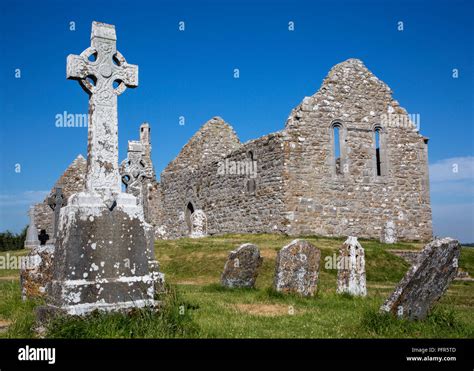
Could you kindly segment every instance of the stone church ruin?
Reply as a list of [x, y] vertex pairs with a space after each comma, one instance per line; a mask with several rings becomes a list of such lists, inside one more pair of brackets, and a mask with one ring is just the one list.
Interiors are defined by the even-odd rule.
[[[150, 124], [140, 125], [138, 141], [129, 141], [127, 155], [118, 168], [127, 193], [134, 195], [143, 208], [146, 222], [152, 225], [156, 239], [169, 239], [231, 233], [282, 233], [290, 235], [351, 236], [380, 240], [387, 243], [412, 240], [429, 241], [432, 237], [432, 222], [429, 189], [427, 138], [421, 135], [405, 109], [393, 98], [391, 89], [368, 70], [360, 60], [350, 59], [333, 66], [317, 93], [306, 98], [292, 110], [282, 130], [242, 143], [231, 126], [219, 117], [212, 118], [201, 127], [163, 171], [157, 181], [151, 158]], [[85, 188], [86, 161], [79, 156], [58, 181], [66, 198]], [[46, 201], [34, 207], [37, 227], [53, 235], [52, 212]]]
[[[176, 238], [190, 235], [189, 214], [193, 210], [200, 210], [206, 214], [208, 234], [241, 233], [284, 233], [289, 235], [356, 236], [363, 238], [380, 239], [388, 243], [406, 240], [430, 240], [432, 236], [432, 223], [430, 202], [427, 148], [428, 139], [420, 134], [406, 112], [393, 97], [390, 88], [371, 73], [360, 60], [350, 59], [333, 67], [317, 93], [304, 99], [290, 114], [283, 130], [244, 143], [240, 142], [232, 127], [219, 117], [209, 120], [190, 140], [162, 172], [159, 185], [154, 188], [158, 210], [154, 224], [160, 226], [161, 238]], [[257, 165], [253, 172], [229, 171], [222, 176], [222, 163], [241, 164], [246, 162]]]

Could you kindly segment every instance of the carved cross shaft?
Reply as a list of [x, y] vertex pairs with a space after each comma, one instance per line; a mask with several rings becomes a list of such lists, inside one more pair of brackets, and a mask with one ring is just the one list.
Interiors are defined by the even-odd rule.
[[116, 41], [115, 26], [93, 21], [91, 37], [91, 46], [79, 55], [68, 55], [67, 60], [67, 78], [77, 80], [89, 96], [88, 156], [87, 160], [86, 189], [106, 195], [117, 193], [121, 191], [121, 180], [118, 167], [118, 135], [117, 96], [123, 93], [127, 87], [133, 88], [138, 86], [138, 66], [128, 64], [123, 56], [116, 49]]
[[54, 196], [50, 197], [48, 200], [48, 204], [53, 211], [54, 212], [53, 225], [53, 239], [56, 239], [57, 235], [58, 228], [58, 224], [61, 206], [62, 207], [66, 205], [66, 201], [64, 198], [62, 191], [62, 187], [60, 186], [56, 186]]
[[142, 158], [144, 149], [141, 143], [133, 142], [129, 141], [128, 155], [126, 159], [121, 163], [120, 170], [122, 178], [122, 182], [126, 185], [127, 191], [137, 197], [139, 203], [143, 205], [143, 188], [147, 177], [145, 164], [143, 162]]

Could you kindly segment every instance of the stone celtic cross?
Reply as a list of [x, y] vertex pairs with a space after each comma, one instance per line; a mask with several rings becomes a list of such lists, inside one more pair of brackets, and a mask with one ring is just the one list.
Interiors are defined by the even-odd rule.
[[53, 238], [54, 240], [57, 236], [58, 224], [60, 211], [61, 207], [65, 206], [66, 205], [66, 201], [62, 192], [62, 186], [57, 185], [55, 188], [55, 192], [54, 196], [48, 198], [48, 204], [53, 211], [54, 212], [53, 223]]
[[127, 87], [133, 88], [138, 86], [138, 66], [129, 64], [116, 48], [115, 26], [97, 22], [92, 23], [91, 46], [78, 55], [68, 55], [67, 60], [67, 78], [78, 80], [80, 84], [89, 95], [88, 159], [87, 157], [86, 190], [92, 192], [98, 192], [107, 198], [111, 195], [121, 192], [121, 179], [118, 167], [118, 133], [117, 96], [123, 93]]
[[29, 217], [30, 219], [27, 231], [27, 233], [24, 245], [25, 248], [32, 248], [38, 245], [39, 245], [38, 232], [36, 227], [35, 214], [35, 210], [34, 206], [31, 206], [29, 210]]
[[140, 143], [129, 141], [128, 146], [128, 154], [127, 159], [124, 160], [121, 165], [121, 169], [122, 181], [130, 192], [137, 197], [140, 203], [142, 203], [142, 197], [144, 180], [146, 179], [146, 168], [142, 159], [143, 145]]

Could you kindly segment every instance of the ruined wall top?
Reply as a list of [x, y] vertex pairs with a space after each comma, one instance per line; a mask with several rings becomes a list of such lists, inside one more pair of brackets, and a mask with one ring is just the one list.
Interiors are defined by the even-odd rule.
[[318, 91], [310, 97], [305, 97], [301, 103], [293, 109], [284, 127], [287, 129], [301, 125], [303, 120], [303, 112], [312, 113], [317, 116], [321, 113], [326, 117], [331, 116], [335, 119], [346, 120], [358, 125], [363, 125], [379, 118], [381, 114], [392, 113], [403, 115], [407, 115], [407, 111], [392, 97], [392, 91], [388, 85], [379, 79], [358, 59], [349, 59], [334, 66], [329, 72]]
[[145, 122], [140, 125], [140, 141], [141, 143], [144, 147], [145, 152], [147, 156], [150, 156], [151, 152], [150, 131], [150, 126], [148, 122]]
[[56, 186], [61, 186], [64, 200], [67, 200], [71, 195], [85, 190], [85, 180], [87, 164], [86, 160], [82, 155], [78, 155], [74, 161], [70, 164], [55, 183], [49, 193], [42, 202], [35, 205], [35, 220], [37, 229], [45, 229], [47, 233], [51, 236], [53, 235], [53, 212], [48, 204], [48, 199], [53, 198]]
[[218, 160], [239, 147], [241, 143], [232, 127], [220, 117], [214, 117], [203, 125], [194, 135], [182, 149], [176, 158], [170, 162], [163, 172], [164, 174], [177, 171], [184, 170], [191, 171], [203, 165], [203, 164]]
[[49, 196], [53, 196], [56, 186], [62, 186], [62, 192], [66, 200], [72, 194], [84, 191], [85, 187], [86, 164], [86, 160], [83, 156], [79, 154], [63, 173], [57, 181], [51, 190]]

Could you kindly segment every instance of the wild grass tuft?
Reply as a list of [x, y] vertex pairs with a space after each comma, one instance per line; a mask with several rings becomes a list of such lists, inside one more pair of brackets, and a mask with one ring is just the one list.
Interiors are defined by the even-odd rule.
[[47, 326], [47, 338], [187, 338], [196, 336], [198, 329], [192, 319], [191, 312], [194, 307], [182, 299], [175, 287], [168, 285], [167, 292], [159, 297], [162, 301], [162, 305], [158, 310], [154, 308], [140, 308], [125, 312], [106, 313], [97, 311], [85, 316], [63, 316], [55, 318]]

